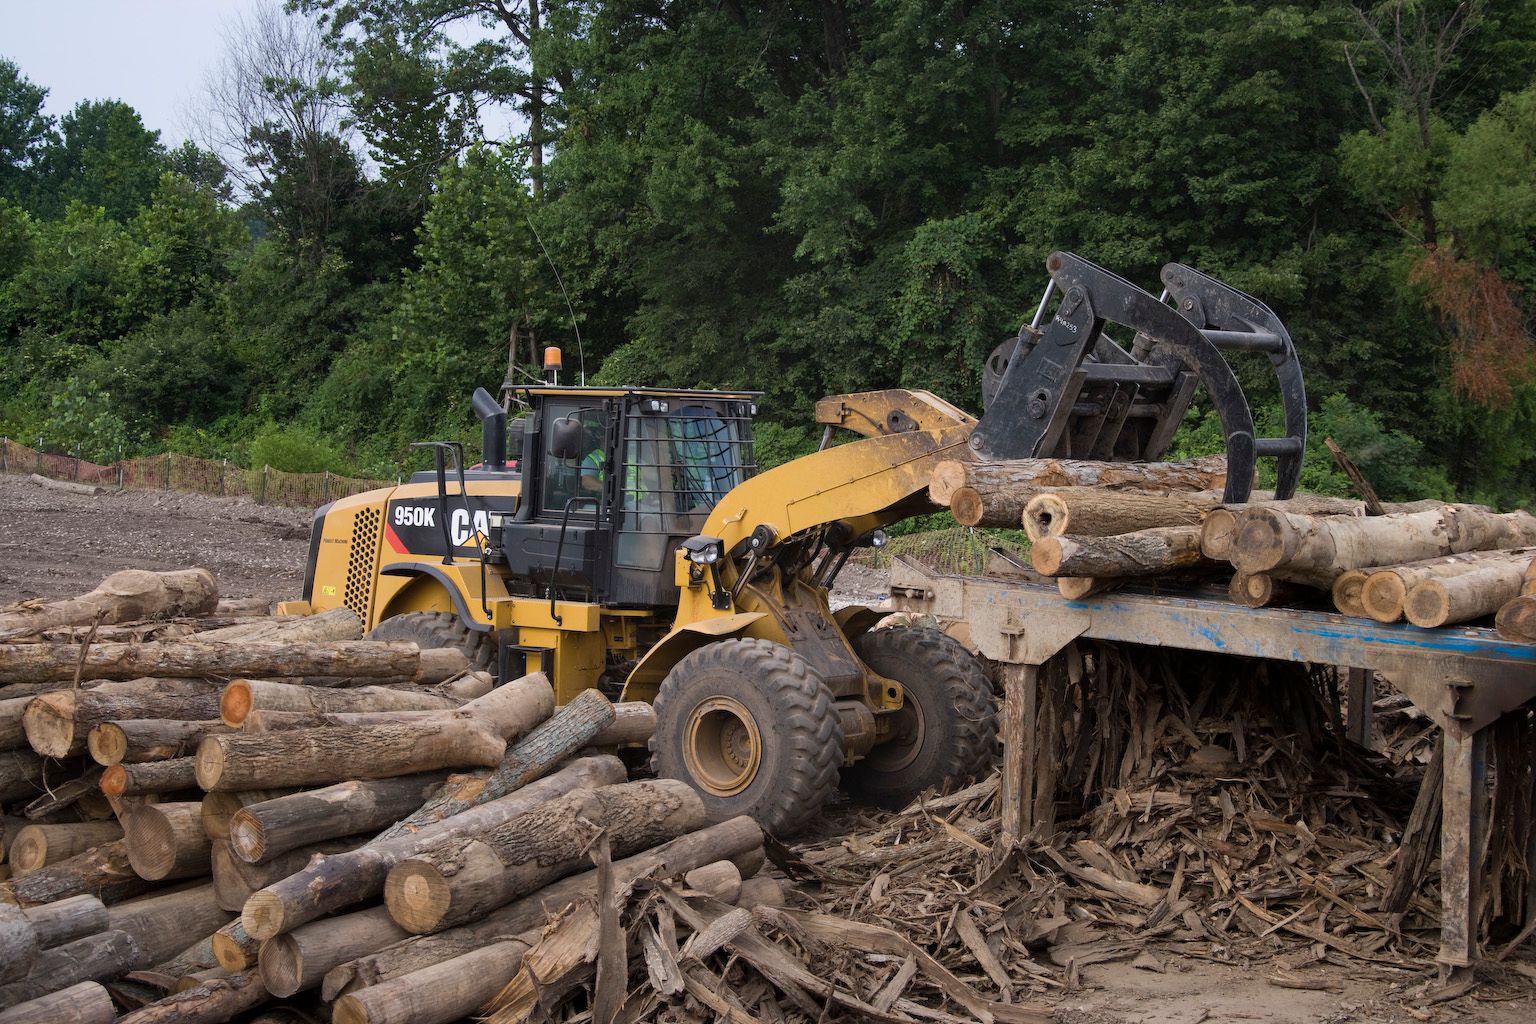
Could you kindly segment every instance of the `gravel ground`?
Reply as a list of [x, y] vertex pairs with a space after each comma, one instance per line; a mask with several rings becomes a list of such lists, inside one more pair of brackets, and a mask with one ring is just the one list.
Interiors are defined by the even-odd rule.
[[105, 576], [123, 568], [165, 570], [199, 565], [215, 573], [223, 597], [258, 597], [273, 600], [299, 598], [311, 515], [310, 510], [256, 505], [248, 499], [215, 497], [175, 492], [124, 490], [92, 496], [44, 487], [23, 477], [0, 476], [0, 604], [31, 598], [69, 596], [89, 590]]

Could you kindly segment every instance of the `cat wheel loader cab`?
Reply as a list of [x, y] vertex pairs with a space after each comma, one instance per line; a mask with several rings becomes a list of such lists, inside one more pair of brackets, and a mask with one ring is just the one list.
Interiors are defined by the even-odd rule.
[[[524, 414], [513, 423], [517, 471], [506, 463], [507, 423], [500, 405], [482, 389], [473, 398], [484, 429], [482, 466], [466, 470], [457, 445], [431, 441], [436, 467], [395, 488], [337, 501], [316, 513], [304, 596], [314, 610], [350, 606], [375, 634], [454, 643], [508, 677], [536, 669], [548, 674], [563, 705], [587, 687], [656, 706], [651, 764], [659, 774], [690, 782], [717, 818], [750, 813], [771, 831], [786, 835], [805, 826], [838, 784], [867, 800], [899, 805], [929, 787], [951, 785], [986, 768], [992, 753], [997, 719], [991, 688], [972, 656], [941, 632], [918, 628], [869, 629], [880, 617], [865, 609], [831, 610], [827, 594], [842, 567], [859, 548], [883, 544], [883, 526], [933, 510], [926, 485], [943, 459], [1001, 460], [1041, 456], [1154, 460], [1165, 452], [1199, 385], [1222, 422], [1228, 458], [1227, 500], [1245, 500], [1258, 458], [1275, 459], [1278, 495], [1293, 491], [1305, 437], [1304, 393], [1294, 349], [1279, 319], [1259, 302], [1181, 264], [1164, 267], [1162, 299], [1068, 252], [1051, 254], [1047, 289], [1033, 320], [994, 352], [984, 373], [985, 414], [978, 419], [926, 391], [892, 390], [837, 396], [818, 402], [815, 419], [827, 429], [821, 450], [758, 474], [750, 434], [756, 393], [546, 385], [512, 390]], [[1285, 412], [1285, 436], [1261, 439], [1225, 352], [1268, 358]], [[856, 436], [834, 445], [838, 429]]]

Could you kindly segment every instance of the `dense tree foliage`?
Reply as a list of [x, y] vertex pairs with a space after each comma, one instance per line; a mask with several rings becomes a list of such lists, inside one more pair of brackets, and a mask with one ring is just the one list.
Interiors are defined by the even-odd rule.
[[[466, 394], [507, 374], [527, 372], [536, 344], [562, 344], [599, 381], [764, 389], [763, 458], [777, 460], [815, 443], [809, 407], [822, 394], [897, 385], [928, 388], [974, 409], [984, 357], [1034, 309], [1051, 249], [1072, 249], [1150, 287], [1166, 261], [1191, 262], [1266, 300], [1288, 323], [1302, 350], [1318, 437], [1334, 435], [1391, 496], [1434, 494], [1516, 503], [1536, 496], [1536, 298], [1536, 0], [1435, 0], [1050, 4], [1027, 0], [290, 0], [291, 22], [251, 24], [210, 91], [227, 166], [194, 145], [170, 151], [119, 101], [85, 102], [55, 122], [41, 111], [46, 90], [0, 60], [0, 429], [96, 445], [188, 450], [384, 472], [410, 459], [409, 442], [427, 435], [473, 438]], [[1191, 453], [1217, 443], [1212, 417], [1197, 406], [1178, 444]], [[1345, 486], [1319, 449], [1305, 484], [1334, 491]], [[1262, 418], [1274, 416], [1265, 373], [1243, 371]]]

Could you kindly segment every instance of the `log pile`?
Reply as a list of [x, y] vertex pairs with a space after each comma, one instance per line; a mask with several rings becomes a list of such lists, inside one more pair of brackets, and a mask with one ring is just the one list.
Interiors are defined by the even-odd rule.
[[1196, 584], [1219, 580], [1233, 602], [1249, 607], [1294, 603], [1325, 603], [1344, 614], [1429, 628], [1494, 620], [1505, 638], [1536, 643], [1536, 517], [1522, 511], [1499, 514], [1479, 506], [1426, 502], [1383, 505], [1381, 515], [1367, 515], [1366, 502], [1304, 494], [1280, 501], [1259, 491], [1243, 505], [1223, 505], [1219, 489], [1225, 480], [1223, 459], [1216, 457], [1178, 463], [1134, 464], [1031, 460], [987, 464], [958, 461], [939, 463], [929, 488], [930, 499], [949, 508], [960, 524], [1021, 528], [1030, 538], [1033, 569], [1055, 580], [1064, 596], [1077, 600], [1134, 581]]

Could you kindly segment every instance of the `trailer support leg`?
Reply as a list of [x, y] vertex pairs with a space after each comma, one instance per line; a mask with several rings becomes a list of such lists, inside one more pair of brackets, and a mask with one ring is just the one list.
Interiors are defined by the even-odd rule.
[[1437, 960], [1446, 974], [1450, 969], [1470, 966], [1476, 958], [1479, 908], [1479, 876], [1487, 829], [1486, 778], [1487, 729], [1480, 729], [1469, 733], [1451, 727], [1445, 730], [1441, 843], [1442, 941]]
[[1369, 748], [1371, 744], [1375, 674], [1370, 669], [1351, 667], [1347, 669], [1346, 686], [1346, 696], [1348, 711], [1346, 738], [1360, 746]]
[[1036, 780], [1036, 738], [1034, 734], [1038, 711], [1040, 665], [1004, 663], [1003, 766], [1001, 783], [1002, 825], [1004, 837], [1016, 844], [1032, 831]]

